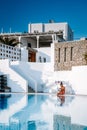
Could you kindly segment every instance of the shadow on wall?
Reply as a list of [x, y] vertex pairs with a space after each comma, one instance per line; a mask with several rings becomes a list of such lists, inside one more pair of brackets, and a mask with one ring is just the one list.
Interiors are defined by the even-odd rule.
[[39, 55], [37, 57], [37, 61], [40, 62], [50, 62], [51, 60], [50, 56], [44, 53], [39, 51], [40, 52], [36, 54]]

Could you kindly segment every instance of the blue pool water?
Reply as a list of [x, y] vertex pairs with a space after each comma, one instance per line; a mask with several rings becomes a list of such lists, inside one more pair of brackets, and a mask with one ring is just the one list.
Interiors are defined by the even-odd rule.
[[54, 95], [47, 95], [39, 94], [35, 95], [25, 94], [0, 94], [0, 130], [87, 130], [87, 96], [69, 96], [59, 97], [59, 98]]

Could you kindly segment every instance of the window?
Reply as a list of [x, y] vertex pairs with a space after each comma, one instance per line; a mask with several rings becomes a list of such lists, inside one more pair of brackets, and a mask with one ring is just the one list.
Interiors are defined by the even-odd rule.
[[34, 30], [34, 33], [39, 33], [39, 31], [38, 30]]
[[39, 62], [42, 62], [41, 56], [39, 56]]
[[31, 43], [28, 43], [27, 46], [31, 48]]
[[58, 62], [60, 62], [60, 47], [58, 50]]
[[16, 56], [14, 56], [14, 59], [16, 59]]
[[16, 48], [14, 48], [14, 51], [16, 51]]
[[14, 55], [16, 55], [16, 52], [14, 52]]
[[66, 48], [64, 48], [64, 62], [66, 62]]
[[46, 58], [43, 58], [43, 61], [46, 62]]
[[72, 62], [73, 58], [73, 47], [71, 47], [71, 52], [70, 59]]
[[5, 56], [8, 57], [8, 54]]

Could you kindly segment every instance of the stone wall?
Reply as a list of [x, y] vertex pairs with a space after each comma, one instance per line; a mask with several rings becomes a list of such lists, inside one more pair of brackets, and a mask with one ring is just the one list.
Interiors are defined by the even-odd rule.
[[78, 40], [80, 41], [65, 42], [55, 43], [54, 46], [54, 71], [67, 70], [71, 70], [72, 66], [77, 66], [86, 65], [86, 62], [84, 58], [84, 55], [87, 51], [87, 40]]

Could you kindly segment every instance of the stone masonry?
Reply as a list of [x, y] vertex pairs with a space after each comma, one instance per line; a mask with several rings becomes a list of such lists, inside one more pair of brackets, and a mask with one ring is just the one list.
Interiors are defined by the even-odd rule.
[[84, 58], [84, 54], [87, 53], [87, 40], [80, 40], [78, 41], [62, 42], [54, 43], [54, 71], [69, 70], [73, 69], [72, 68], [72, 66], [77, 66], [86, 65], [86, 62]]

